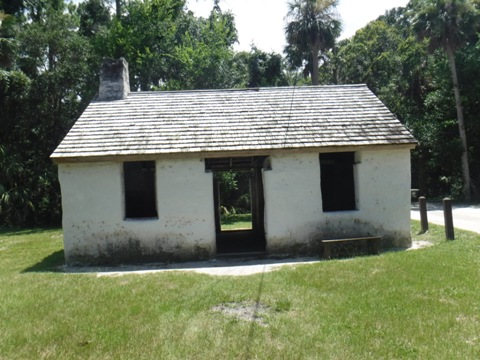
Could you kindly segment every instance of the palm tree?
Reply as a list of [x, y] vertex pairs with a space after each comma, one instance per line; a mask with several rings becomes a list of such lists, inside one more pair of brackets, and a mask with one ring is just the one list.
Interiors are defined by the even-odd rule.
[[341, 30], [341, 23], [335, 9], [339, 0], [293, 0], [288, 4], [289, 8], [287, 16], [287, 25], [285, 29], [286, 38], [288, 45], [286, 49], [287, 56], [292, 65], [298, 65], [303, 61], [309, 62], [313, 86], [319, 84], [319, 56], [334, 47], [336, 39], [340, 36]]
[[457, 118], [462, 150], [462, 174], [464, 186], [464, 192], [465, 200], [471, 201], [472, 195], [472, 184], [470, 174], [469, 160], [464, 117], [455, 60], [455, 54], [457, 50], [461, 48], [474, 36], [479, 28], [480, 22], [480, 12], [477, 4], [472, 0], [414, 0], [412, 3], [412, 26], [417, 35], [420, 39], [429, 38], [429, 50], [432, 52], [441, 47], [447, 55], [450, 67], [454, 93], [456, 102]]

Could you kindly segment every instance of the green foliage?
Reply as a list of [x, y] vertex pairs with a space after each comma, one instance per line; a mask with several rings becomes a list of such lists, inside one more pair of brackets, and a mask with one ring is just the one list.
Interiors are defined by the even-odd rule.
[[79, 33], [84, 36], [89, 37], [93, 37], [103, 31], [109, 28], [111, 21], [112, 21], [110, 13], [108, 4], [103, 0], [88, 0], [83, 2], [78, 5], [77, 11], [79, 18], [80, 23], [79, 26]]
[[49, 159], [50, 155], [96, 92], [92, 85], [96, 83], [92, 63], [98, 64], [98, 60], [93, 53], [89, 41], [78, 33], [78, 18], [72, 9], [68, 9], [62, 1], [30, 2], [27, 10], [20, 16], [16, 16], [12, 34], [17, 48], [9, 67], [0, 71], [0, 95], [2, 132], [0, 134], [0, 146], [3, 150], [0, 171], [2, 189], [0, 209], [0, 220], [5, 224], [41, 224], [60, 223], [60, 196], [56, 170]]
[[184, 0], [149, 0], [143, 1], [135, 0], [127, 3], [122, 7], [123, 12], [119, 18], [114, 19], [109, 31], [100, 33], [99, 45], [97, 47], [102, 56], [114, 58], [125, 57], [129, 63], [130, 83], [132, 90], [151, 90], [152, 86], [158, 86], [159, 82], [165, 80], [165, 74], [168, 60], [171, 55], [176, 27], [176, 21], [184, 5]]
[[285, 29], [287, 44], [285, 51], [289, 63], [292, 68], [304, 67], [304, 77], [311, 73], [312, 85], [319, 85], [319, 56], [325, 56], [328, 50], [334, 47], [336, 39], [340, 36], [341, 28], [341, 23], [338, 16], [335, 11], [338, 1], [336, 0], [294, 0], [289, 3], [289, 11], [287, 15], [287, 25]]
[[214, 172], [214, 178], [220, 185], [220, 191], [225, 194], [238, 189], [237, 172], [233, 171], [222, 171], [220, 172]]
[[173, 48], [169, 66], [169, 70], [163, 88], [171, 90], [190, 89], [234, 88], [236, 77], [232, 72], [234, 61], [233, 43], [237, 40], [236, 30], [232, 15], [228, 13], [224, 13], [219, 9], [213, 9], [208, 19], [195, 18], [192, 13], [182, 14], [179, 20], [180, 25], [175, 38], [180, 39]]
[[0, 136], [0, 144], [13, 142], [15, 140], [12, 136], [17, 125], [15, 119], [17, 112], [25, 102], [27, 100], [31, 85], [31, 81], [22, 71], [6, 71], [0, 69], [0, 126], [2, 130], [2, 134]]
[[[412, 186], [420, 189], [421, 194], [433, 197], [449, 195], [459, 199], [464, 196], [458, 191], [462, 176], [462, 166], [459, 160], [462, 152], [458, 131], [449, 65], [441, 50], [429, 54], [427, 50], [430, 39], [426, 37], [419, 41], [411, 23], [412, 9], [399, 8], [389, 11], [378, 19], [357, 32], [352, 38], [340, 42], [333, 61], [334, 69], [339, 83], [366, 83], [392, 111], [413, 133], [419, 141], [419, 146], [412, 154], [413, 173]], [[478, 107], [476, 82], [471, 80], [480, 69], [479, 54], [472, 37], [457, 53], [459, 78], [464, 90], [463, 96], [467, 133], [478, 134]], [[477, 137], [471, 137], [469, 150], [473, 172], [478, 175], [478, 154], [480, 147]], [[474, 180], [480, 177], [471, 176]]]
[[447, 49], [451, 48], [455, 51], [461, 48], [467, 42], [471, 39], [476, 37], [476, 33], [479, 29], [480, 25], [480, 4], [474, 0], [413, 0], [410, 2], [411, 10], [411, 21], [413, 30], [417, 33], [420, 38], [427, 38], [429, 42], [429, 48], [432, 52], [439, 48]]
[[480, 182], [476, 179], [480, 179], [480, 146], [479, 142], [480, 136], [480, 103], [478, 100], [478, 94], [480, 94], [480, 82], [471, 80], [479, 78], [480, 74], [480, 39], [472, 44], [458, 51], [457, 56], [457, 62], [459, 81], [462, 85], [463, 103], [463, 107], [466, 120], [466, 130], [469, 136], [469, 151], [471, 167], [471, 176], [474, 180], [478, 191], [480, 187]]
[[236, 87], [247, 87], [251, 88], [260, 87], [287, 86], [295, 82], [289, 78], [290, 74], [286, 67], [286, 63], [284, 59], [281, 55], [273, 52], [267, 53], [253, 46], [249, 52], [239, 52], [235, 54], [232, 70], [235, 77]]
[[[48, 157], [98, 91], [98, 68], [102, 57], [126, 57], [129, 63], [132, 90], [166, 90], [275, 86], [310, 83], [306, 78], [298, 79], [297, 69], [302, 68], [306, 76], [321, 68], [318, 80], [322, 83], [366, 83], [421, 142], [419, 148], [413, 153], [414, 187], [419, 187], [427, 196], [450, 195], [460, 196], [461, 165], [458, 159], [462, 151], [459, 139], [448, 63], [441, 49], [427, 54], [428, 44], [439, 44], [447, 32], [421, 33], [425, 40], [417, 41], [411, 25], [426, 21], [433, 25], [441, 21], [423, 12], [414, 13], [415, 6], [433, 2], [424, 0], [412, 1], [407, 10], [403, 8], [393, 9], [361, 30], [353, 37], [334, 46], [341, 25], [335, 10], [336, 1], [296, 0], [291, 3], [290, 29], [286, 28], [290, 40], [286, 55], [290, 69], [286, 72], [283, 58], [278, 54], [264, 52], [254, 47], [249, 52], [235, 53], [232, 46], [237, 40], [235, 20], [231, 13], [222, 11], [218, 1], [214, 1], [211, 13], [207, 18], [198, 18], [184, 9], [185, 0], [146, 0], [116, 1], [117, 15], [111, 14], [112, 0], [86, 0], [76, 6], [61, 0], [0, 1], [0, 139], [0, 195], [1, 199], [0, 220], [3, 224], [59, 224], [61, 215], [59, 186], [55, 167]], [[478, 100], [479, 82], [471, 80], [480, 77], [480, 44], [475, 33], [479, 2], [463, 0], [443, 0], [438, 3], [468, 9], [455, 18], [454, 27], [458, 76], [461, 86], [466, 131], [469, 135], [469, 152], [473, 178], [480, 188], [480, 106]], [[249, 207], [247, 192], [238, 182], [235, 198], [228, 205], [240, 210]], [[311, 56], [311, 44], [319, 48], [318, 56]], [[237, 177], [225, 182], [232, 184], [241, 179]]]
[[217, 182], [219, 187], [220, 205], [226, 212], [234, 214], [239, 213], [251, 213], [250, 186], [250, 179], [253, 175], [253, 171], [222, 171], [220, 172], [215, 172], [214, 177]]
[[14, 15], [18, 14], [24, 9], [25, 5], [26, 5], [24, 0], [0, 0], [0, 12], [4, 12], [6, 14]]
[[[145, 1], [135, 0], [127, 3], [122, 7], [123, 11], [120, 17], [113, 20], [110, 26], [103, 26], [94, 40], [96, 49], [102, 56], [116, 58], [123, 56], [129, 61], [130, 83], [133, 90], [167, 90], [221, 88], [236, 87], [236, 77], [232, 72], [234, 57], [232, 46], [238, 39], [233, 16], [230, 12], [223, 13], [218, 6], [213, 9], [208, 18], [196, 18], [193, 13], [184, 11], [185, 0], [151, 0]], [[100, 19], [95, 24], [103, 24], [104, 20]]]
[[[461, 152], [462, 174], [465, 200], [470, 201], [472, 197], [472, 190], [478, 190], [471, 182], [469, 151], [467, 140], [467, 133], [464, 115], [456, 62], [456, 52], [470, 42], [478, 39], [477, 32], [480, 28], [480, 5], [477, 1], [471, 0], [413, 0], [411, 4], [411, 19], [412, 27], [419, 38], [427, 38], [429, 42], [429, 50], [432, 52], [440, 48], [444, 50], [447, 56], [450, 67], [453, 92], [454, 92]], [[475, 191], [479, 197], [480, 192]]]
[[[223, 11], [216, 2], [208, 18], [197, 18], [191, 13], [184, 10], [185, 0], [148, 0], [116, 1], [117, 13], [115, 17], [110, 14], [111, 0], [88, 0], [77, 5], [67, 5], [64, 0], [35, 0], [26, 2], [0, 3], [3, 10], [0, 32], [0, 112], [2, 163], [0, 170], [2, 204], [0, 210], [0, 222], [11, 225], [59, 223], [61, 215], [59, 186], [55, 167], [48, 157], [98, 91], [98, 70], [102, 57], [126, 57], [129, 63], [132, 90], [222, 88], [246, 86], [248, 72], [231, 47], [238, 40], [233, 14]], [[278, 59], [272, 57], [267, 70], [261, 84], [279, 84]]]
[[288, 83], [284, 69], [284, 63], [282, 58], [279, 54], [271, 53], [266, 53], [253, 46], [247, 57], [248, 74], [249, 74], [247, 87], [258, 87], [281, 86], [286, 86]]
[[4, 14], [0, 12], [0, 69], [2, 68], [7, 70], [11, 70], [15, 64], [15, 58], [17, 54], [18, 48], [18, 44], [15, 39], [16, 29], [16, 22], [14, 17], [8, 14]]
[[14, 223], [25, 223], [29, 214], [34, 208], [32, 201], [25, 185], [25, 176], [26, 172], [24, 167], [18, 156], [13, 154], [7, 149], [0, 145], [0, 222], [5, 224]]

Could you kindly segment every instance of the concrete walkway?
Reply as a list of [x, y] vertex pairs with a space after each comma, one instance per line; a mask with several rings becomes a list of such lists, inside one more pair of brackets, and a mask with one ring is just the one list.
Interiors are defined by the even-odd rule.
[[[465, 205], [459, 204], [452, 206], [453, 224], [455, 229], [456, 228], [475, 232], [480, 234], [480, 205]], [[427, 218], [429, 223], [440, 225], [444, 226], [444, 222], [443, 205], [440, 203], [427, 203]], [[420, 215], [418, 203], [414, 203], [411, 208], [411, 218], [415, 220], [420, 220]]]
[[274, 259], [243, 258], [239, 259], [215, 259], [203, 261], [167, 264], [124, 265], [112, 267], [72, 267], [64, 266], [63, 271], [67, 273], [84, 274], [94, 274], [98, 277], [113, 277], [131, 274], [138, 274], [138, 275], [172, 271], [190, 271], [203, 274], [226, 276], [243, 276], [274, 271], [280, 267], [285, 266], [292, 266], [315, 263], [321, 261], [318, 257], [304, 257], [300, 258]]

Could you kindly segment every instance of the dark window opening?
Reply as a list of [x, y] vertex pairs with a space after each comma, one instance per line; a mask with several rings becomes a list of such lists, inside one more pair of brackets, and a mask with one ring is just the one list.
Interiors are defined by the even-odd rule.
[[124, 177], [125, 199], [125, 218], [148, 218], [157, 217], [155, 182], [155, 161], [142, 161], [138, 162], [124, 162]]
[[341, 152], [337, 153], [320, 153], [321, 188], [323, 207], [323, 211], [327, 212], [352, 210], [356, 209], [355, 193], [354, 174], [353, 167], [355, 159], [354, 152]]

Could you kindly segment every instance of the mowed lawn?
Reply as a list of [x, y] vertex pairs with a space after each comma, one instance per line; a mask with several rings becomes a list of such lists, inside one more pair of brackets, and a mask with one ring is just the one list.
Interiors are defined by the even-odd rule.
[[[167, 272], [143, 275], [135, 274], [111, 277], [99, 277], [95, 274], [72, 274], [59, 271], [58, 266], [63, 262], [61, 230], [0, 231], [0, 359], [480, 359], [480, 236], [456, 230], [457, 241], [444, 241], [443, 228], [432, 226], [429, 234], [417, 235], [419, 224], [415, 222], [412, 231], [416, 240], [434, 241], [435, 246], [414, 251], [388, 252], [381, 255], [328, 261], [282, 268], [273, 272], [241, 277], [213, 276], [184, 272]], [[236, 308], [257, 310], [257, 321], [234, 317]], [[220, 312], [221, 308], [234, 309], [228, 313]]]

